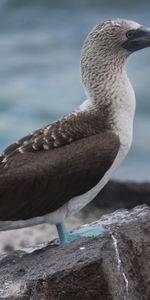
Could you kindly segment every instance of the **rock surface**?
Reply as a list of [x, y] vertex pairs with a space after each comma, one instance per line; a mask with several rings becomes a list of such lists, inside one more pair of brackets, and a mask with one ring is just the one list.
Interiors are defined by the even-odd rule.
[[100, 193], [96, 196], [94, 200], [90, 202], [87, 208], [88, 210], [88, 207], [94, 206], [101, 209], [113, 209], [125, 208], [130, 209], [138, 205], [147, 204], [149, 207], [150, 203], [150, 182], [144, 182], [124, 181], [120, 181], [110, 180]]
[[105, 227], [106, 231], [102, 236], [91, 238], [82, 238], [66, 246], [58, 246], [56, 240], [46, 245], [41, 246], [41, 249], [26, 249], [23, 251], [15, 251], [9, 254], [4, 254], [0, 256], [0, 299], [15, 299], [19, 300], [23, 299], [40, 300], [101, 300], [146, 300], [150, 299], [150, 209], [146, 206], [140, 206], [130, 211], [124, 210], [120, 210], [103, 217], [96, 223]]

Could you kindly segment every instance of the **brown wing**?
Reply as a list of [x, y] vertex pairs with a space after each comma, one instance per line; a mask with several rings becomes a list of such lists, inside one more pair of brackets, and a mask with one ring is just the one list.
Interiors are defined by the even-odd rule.
[[46, 151], [63, 146], [72, 142], [83, 138], [89, 136], [99, 133], [102, 129], [100, 128], [108, 128], [107, 116], [104, 115], [103, 112], [99, 113], [98, 115], [89, 113], [78, 112], [78, 115], [74, 113], [70, 113], [70, 114], [58, 120], [53, 123], [46, 126], [35, 131], [31, 134], [29, 134], [6, 148], [0, 157], [0, 162], [4, 161], [20, 152], [21, 153], [30, 152], [34, 152], [44, 150]]
[[60, 207], [73, 197], [80, 195], [86, 192], [98, 183], [112, 164], [118, 152], [120, 144], [119, 139], [113, 132], [107, 132], [102, 134], [98, 134], [87, 138], [82, 139], [65, 146], [49, 151], [19, 153], [9, 159], [8, 159], [6, 167], [0, 169], [0, 220], [13, 220], [26, 219], [46, 214], [54, 211]]

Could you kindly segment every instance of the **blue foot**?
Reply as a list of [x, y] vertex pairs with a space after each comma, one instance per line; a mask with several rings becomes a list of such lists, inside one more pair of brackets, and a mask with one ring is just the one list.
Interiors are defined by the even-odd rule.
[[59, 237], [60, 243], [62, 245], [67, 244], [81, 237], [94, 237], [100, 235], [102, 235], [105, 231], [105, 229], [103, 227], [99, 226], [87, 226], [76, 230], [72, 233], [70, 233], [68, 232], [64, 223], [60, 223], [56, 225]]

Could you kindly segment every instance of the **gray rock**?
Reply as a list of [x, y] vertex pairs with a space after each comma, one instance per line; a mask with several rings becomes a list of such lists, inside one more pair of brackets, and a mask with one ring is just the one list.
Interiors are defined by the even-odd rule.
[[97, 195], [93, 201], [89, 203], [85, 209], [89, 207], [90, 210], [92, 205], [93, 206], [94, 206], [101, 209], [107, 209], [105, 208], [114, 209], [125, 208], [130, 209], [138, 205], [140, 205], [145, 204], [150, 205], [150, 182], [144, 182], [124, 181], [120, 181], [110, 180], [100, 193]]
[[4, 254], [0, 256], [0, 299], [17, 299], [46, 300], [44, 299], [56, 300], [146, 300], [150, 299], [150, 209], [146, 206], [140, 206], [130, 211], [126, 210], [119, 210], [114, 213], [104, 216], [96, 224], [103, 225], [107, 231], [101, 236], [93, 238], [82, 238], [73, 242], [66, 246], [58, 246], [56, 239], [47, 245], [43, 245], [37, 249], [27, 249], [23, 251], [15, 251], [9, 254]]

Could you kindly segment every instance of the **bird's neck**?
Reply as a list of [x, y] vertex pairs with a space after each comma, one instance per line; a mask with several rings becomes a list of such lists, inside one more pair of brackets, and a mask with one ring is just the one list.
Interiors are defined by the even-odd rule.
[[[89, 64], [84, 64], [81, 72], [83, 82], [88, 98], [88, 105], [85, 105], [97, 113], [99, 111], [105, 110], [107, 107], [108, 119], [109, 121], [115, 129], [120, 135], [120, 139], [122, 139], [123, 144], [125, 139], [129, 141], [130, 145], [132, 138], [132, 133], [133, 121], [135, 109], [135, 98], [134, 91], [130, 82], [127, 76], [124, 64], [123, 57], [122, 61], [114, 58], [106, 62], [106, 60], [101, 60], [100, 58], [96, 58], [97, 60], [96, 62], [91, 60]], [[80, 107], [85, 107], [84, 105]]]
[[108, 57], [103, 56], [103, 57], [95, 55], [91, 57], [86, 57], [82, 56], [81, 61], [81, 76], [84, 87], [89, 99], [94, 103], [97, 104], [105, 105], [112, 101], [112, 97], [118, 96], [118, 92], [121, 86], [123, 81], [127, 81], [127, 77], [126, 72], [124, 66], [124, 58], [120, 57], [120, 58], [108, 56]]
[[135, 101], [134, 92], [130, 82], [127, 76], [125, 68], [125, 63], [126, 57], [119, 55], [121, 56], [113, 55], [115, 56], [104, 54], [102, 56], [95, 53], [90, 53], [88, 56], [86, 50], [84, 56], [84, 51], [81, 57], [81, 76], [83, 84], [86, 93], [89, 100], [93, 107], [97, 109], [101, 107], [116, 106], [127, 106], [127, 103], [130, 108], [130, 102]]

